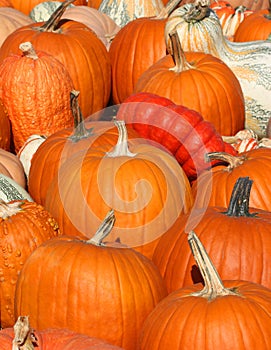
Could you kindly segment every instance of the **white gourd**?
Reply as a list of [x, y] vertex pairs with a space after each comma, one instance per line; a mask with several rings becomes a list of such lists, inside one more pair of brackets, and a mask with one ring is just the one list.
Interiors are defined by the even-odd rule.
[[203, 0], [201, 4], [200, 2], [186, 4], [173, 11], [169, 17], [165, 29], [165, 38], [169, 51], [170, 49], [170, 43], [169, 34], [176, 30], [180, 39], [182, 47], [184, 51], [202, 51], [210, 54], [222, 60], [230, 67], [237, 77], [240, 83], [245, 98], [246, 120], [246, 127], [255, 131], [259, 137], [265, 137], [267, 124], [271, 115], [271, 41], [237, 42], [232, 42], [226, 39], [223, 33], [219, 19], [213, 10], [209, 9], [208, 0]]

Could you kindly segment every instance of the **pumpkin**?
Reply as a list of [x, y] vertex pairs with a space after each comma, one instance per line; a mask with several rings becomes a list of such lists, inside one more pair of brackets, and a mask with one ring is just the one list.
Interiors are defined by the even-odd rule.
[[26, 200], [21, 200], [6, 202], [1, 200], [0, 204], [1, 250], [1, 327], [12, 327], [14, 320], [14, 295], [17, 278], [25, 261], [32, 252], [43, 242], [59, 234], [58, 225], [51, 215], [42, 207], [34, 202], [29, 202]]
[[138, 18], [133, 20], [128, 23], [117, 33], [112, 42], [109, 51], [111, 61], [112, 73], [112, 97], [113, 103], [118, 104], [122, 102], [133, 93], [135, 84], [142, 73], [151, 65], [166, 54], [166, 47], [164, 37], [164, 33], [166, 20], [170, 12], [176, 7], [180, 0], [172, 0], [157, 16]]
[[260, 10], [254, 12], [251, 18], [246, 18], [239, 26], [235, 34], [234, 39], [235, 42], [243, 42], [261, 40], [267, 40], [271, 32], [271, 0], [268, 8]]
[[[205, 208], [209, 205], [227, 207], [229, 202], [234, 184], [239, 177], [249, 176], [254, 181], [254, 185], [251, 192], [250, 201], [250, 205], [255, 208], [266, 210], [270, 210], [270, 187], [268, 181], [265, 180], [269, 178], [269, 168], [271, 165], [271, 149], [262, 147], [234, 156], [227, 153], [219, 152], [210, 153], [206, 155], [206, 160], [211, 161], [215, 160], [221, 162], [221, 164], [214, 167], [210, 170], [202, 172], [192, 186], [192, 191], [194, 195], [197, 195], [197, 200], [194, 205], [198, 208]], [[197, 186], [200, 186], [200, 193], [197, 193]]]
[[0, 146], [1, 148], [6, 150], [9, 151], [11, 150], [11, 138], [12, 140], [11, 133], [11, 127], [9, 119], [5, 109], [2, 103], [0, 103]]
[[224, 36], [229, 40], [235, 41], [235, 35], [238, 28], [245, 18], [253, 13], [253, 11], [249, 10], [242, 5], [234, 9], [229, 2], [221, 0], [220, 1], [214, 2], [210, 4], [210, 8], [216, 13], [219, 18], [222, 28]]
[[[159, 301], [167, 295], [163, 279], [155, 265], [141, 254], [116, 242], [103, 243], [115, 222], [114, 211], [110, 210], [106, 215], [101, 225], [93, 237], [87, 241], [65, 236], [49, 240], [35, 250], [27, 260], [24, 265], [17, 284], [15, 302], [17, 315], [28, 314], [35, 329], [40, 330], [50, 327], [57, 328], [67, 328], [73, 331], [100, 338], [128, 350], [137, 349], [139, 332], [145, 319]], [[32, 284], [34, 272], [35, 282]]]
[[266, 127], [271, 114], [270, 66], [271, 41], [257, 41], [245, 43], [234, 43], [228, 40], [224, 37], [221, 25], [217, 16], [208, 6], [209, 2], [202, 4], [199, 0], [193, 4], [186, 4], [174, 10], [170, 15], [167, 22], [165, 30], [165, 36], [166, 40], [170, 45], [170, 33], [177, 31], [182, 47], [184, 51], [198, 51], [207, 53], [221, 59], [232, 71], [239, 80], [244, 95], [246, 114], [245, 127], [254, 130], [259, 137], [264, 137], [266, 132]]
[[33, 22], [30, 17], [26, 15], [18, 10], [15, 9], [11, 7], [0, 7], [0, 24], [1, 22], [0, 29], [0, 47], [9, 34], [11, 34], [13, 31], [22, 26], [33, 23]]
[[88, 0], [87, 2], [87, 6], [92, 8], [99, 9], [100, 3], [101, 5], [102, 0]]
[[219, 274], [223, 280], [247, 280], [271, 288], [270, 276], [271, 264], [270, 260], [271, 248], [271, 238], [270, 234], [271, 222], [271, 212], [250, 207], [249, 200], [253, 181], [247, 177], [237, 179], [233, 189], [228, 207], [214, 206], [208, 206], [202, 210], [198, 210], [183, 216], [180, 231], [170, 235], [164, 235], [159, 242], [153, 256], [153, 261], [159, 269], [167, 285], [168, 291], [170, 292], [191, 284], [201, 282], [201, 277], [194, 265], [194, 260], [190, 250], [186, 243], [187, 237], [187, 233], [192, 227], [200, 238], [217, 269]]
[[36, 133], [48, 136], [60, 129], [71, 126], [73, 121], [72, 114], [70, 110], [69, 94], [73, 87], [73, 84], [69, 74], [64, 65], [54, 57], [42, 51], [36, 51], [30, 42], [20, 44], [21, 55], [10, 54], [0, 65], [0, 96], [8, 114], [12, 127], [13, 139], [15, 147], [15, 152], [18, 152], [29, 136]]
[[109, 100], [111, 88], [111, 72], [109, 55], [104, 45], [94, 32], [82, 23], [69, 20], [61, 20], [61, 17], [65, 11], [66, 7], [71, 4], [73, 0], [66, 0], [52, 15], [48, 21], [44, 23], [37, 23], [19, 28], [9, 35], [1, 47], [0, 52], [0, 64], [9, 53], [17, 54], [20, 43], [30, 41], [37, 51], [44, 51], [59, 60], [65, 66], [69, 73], [73, 82], [74, 88], [80, 92], [80, 104], [84, 118], [106, 107]]
[[11, 4], [11, 0], [0, 0], [0, 7], [13, 7], [12, 2]]
[[40, 145], [45, 141], [46, 137], [42, 135], [36, 135], [32, 134], [26, 141], [20, 149], [17, 155], [21, 162], [23, 166], [24, 172], [26, 176], [27, 180], [28, 180], [31, 164], [33, 155], [37, 150]]
[[191, 182], [205, 169], [209, 168], [210, 164], [206, 162], [204, 157], [205, 153], [217, 150], [225, 151], [229, 152], [232, 147], [224, 142], [221, 136], [215, 129], [212, 123], [207, 122], [203, 119], [202, 115], [195, 111], [187, 108], [181, 105], [177, 105], [167, 98], [151, 93], [135, 93], [130, 96], [120, 105], [116, 115], [117, 119], [124, 120], [127, 125], [131, 125], [138, 133], [142, 137], [162, 145], [166, 149], [173, 155], [182, 167]]
[[120, 29], [120, 27], [107, 15], [102, 12], [90, 7], [84, 6], [75, 6], [67, 9], [64, 13], [62, 17], [71, 20], [80, 22], [84, 24], [95, 32], [98, 37], [104, 44], [108, 51], [112, 41]]
[[146, 319], [140, 334], [140, 350], [147, 350], [169, 349], [174, 350], [201, 350], [217, 349], [230, 350], [234, 349], [245, 350], [259, 349], [264, 350], [271, 348], [271, 336], [270, 332], [271, 322], [271, 290], [259, 284], [240, 280], [222, 280], [219, 274], [195, 232], [190, 231], [187, 237], [193, 255], [204, 281], [204, 287], [200, 284], [186, 286], [171, 293], [158, 304]]
[[10, 327], [0, 330], [0, 349], [5, 350], [12, 347], [15, 350], [22, 348], [41, 350], [92, 350], [121, 350], [121, 348], [110, 344], [104, 340], [77, 333], [67, 329], [54, 329], [50, 328], [39, 331], [33, 330], [30, 325], [29, 316], [19, 316], [13, 328]]
[[228, 66], [220, 60], [208, 54], [196, 52], [190, 52], [184, 53], [180, 44], [179, 38], [176, 32], [172, 32], [170, 45], [168, 45], [168, 50], [170, 54], [166, 55], [147, 69], [140, 77], [135, 86], [134, 92], [150, 92], [170, 99], [176, 104], [183, 105], [200, 113], [206, 121], [211, 122], [219, 133], [223, 135], [231, 135], [244, 128], [245, 114], [243, 94], [238, 80]]
[[179, 216], [190, 209], [193, 203], [191, 196], [191, 188], [187, 177], [175, 158], [167, 152], [157, 147], [144, 142], [137, 144], [128, 144], [125, 122], [116, 120], [116, 124], [119, 131], [119, 139], [110, 152], [92, 149], [92, 151], [78, 153], [64, 162], [48, 188], [44, 206], [57, 220], [62, 231], [86, 238], [91, 237], [94, 233], [92, 228], [98, 225], [110, 208], [114, 209], [117, 223], [109, 236], [110, 240], [120, 239], [122, 243], [137, 250], [149, 258], [151, 258], [156, 245], [160, 238], [165, 232], [177, 229]]
[[18, 157], [14, 154], [10, 152], [0, 148], [0, 173], [5, 175], [9, 177], [15, 181], [21, 186], [24, 188], [26, 187], [26, 180], [23, 166], [21, 162]]
[[[95, 148], [100, 150], [109, 151], [116, 144], [118, 137], [118, 130], [111, 121], [96, 121], [84, 120], [81, 111], [78, 100], [80, 93], [74, 90], [70, 94], [70, 102], [74, 120], [74, 127], [62, 129], [48, 137], [36, 151], [31, 159], [31, 167], [29, 172], [28, 185], [28, 191], [36, 202], [44, 205], [47, 191], [53, 179], [58, 172], [62, 164], [74, 154], [81, 151], [88, 152]], [[129, 138], [138, 138], [138, 134], [130, 128], [128, 128]]]
[[15, 181], [8, 176], [5, 175], [0, 173], [0, 200], [7, 202], [14, 200], [20, 200], [25, 199], [29, 201], [33, 201], [33, 200], [29, 194], [26, 190], [26, 189], [21, 186]]
[[[29, 15], [31, 11], [36, 5], [41, 3], [45, 1], [43, 0], [23, 0], [25, 1], [17, 0], [11, 0], [14, 8], [22, 12], [27, 15]], [[74, 0], [71, 2], [74, 2], [74, 5], [86, 5], [86, 0]], [[64, 0], [59, 0], [59, 2], [64, 2]], [[55, 2], [54, 0], [52, 1], [52, 3]], [[54, 4], [51, 5], [54, 6]]]
[[157, 16], [164, 7], [162, 0], [154, 0], [150, 1], [144, 0], [140, 1], [136, 0], [102, 0], [98, 10], [106, 14], [115, 21], [115, 23], [121, 27], [125, 26], [128, 23], [136, 18]]

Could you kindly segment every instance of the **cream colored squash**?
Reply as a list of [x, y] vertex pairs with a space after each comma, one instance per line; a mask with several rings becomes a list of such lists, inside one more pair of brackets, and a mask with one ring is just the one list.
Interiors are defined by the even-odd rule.
[[208, 0], [199, 1], [183, 5], [172, 12], [168, 19], [165, 29], [165, 37], [169, 51], [170, 45], [169, 35], [176, 29], [184, 51], [203, 51], [221, 59], [229, 66], [238, 78], [244, 94], [245, 99], [246, 119], [246, 128], [254, 130], [259, 137], [265, 137], [267, 124], [271, 115], [271, 41], [264, 41], [237, 43], [227, 40], [223, 34], [222, 28], [219, 20], [215, 12], [210, 9]]
[[103, 0], [99, 7], [99, 11], [100, 11], [106, 14], [114, 20], [116, 24], [122, 27], [131, 21], [137, 18], [157, 16], [161, 11], [164, 7], [163, 0]]

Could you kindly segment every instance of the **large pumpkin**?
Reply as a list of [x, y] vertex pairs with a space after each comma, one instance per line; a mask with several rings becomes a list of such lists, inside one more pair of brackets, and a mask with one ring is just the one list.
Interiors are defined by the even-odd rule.
[[33, 251], [43, 242], [59, 234], [58, 225], [51, 215], [42, 207], [34, 202], [30, 202], [26, 200], [19, 200], [6, 203], [0, 200], [0, 225], [1, 247], [1, 262], [0, 266], [1, 270], [1, 327], [11, 327], [14, 322], [14, 296], [17, 279], [23, 265], [26, 260]]
[[0, 52], [0, 63], [9, 55], [19, 53], [19, 45], [23, 42], [30, 41], [37, 51], [44, 51], [58, 59], [67, 69], [72, 79], [75, 89], [80, 91], [80, 104], [84, 117], [88, 117], [91, 114], [104, 108], [108, 104], [111, 88], [111, 75], [109, 55], [104, 45], [94, 32], [82, 23], [69, 20], [60, 20], [63, 13], [72, 0], [66, 0], [50, 18], [46, 23], [37, 23], [19, 28], [9, 35], [1, 47]]
[[121, 350], [122, 348], [112, 345], [105, 341], [104, 340], [77, 333], [67, 329], [56, 329], [49, 328], [41, 331], [33, 330], [30, 325], [29, 316], [19, 316], [13, 328], [10, 327], [0, 330], [0, 349], [2, 350], [11, 349], [11, 347], [18, 349], [21, 347], [38, 350], [75, 350]]
[[245, 118], [244, 97], [239, 81], [227, 65], [220, 60], [208, 54], [196, 52], [183, 52], [177, 32], [173, 32], [171, 36], [171, 41], [167, 44], [168, 50], [171, 54], [166, 55], [147, 69], [140, 77], [135, 85], [134, 92], [150, 92], [170, 99], [176, 104], [185, 106], [198, 112], [202, 115], [205, 120], [210, 122], [214, 125], [216, 130], [222, 135], [232, 135], [244, 127]]
[[177, 350], [204, 350], [217, 349], [230, 350], [234, 349], [243, 350], [252, 350], [256, 349], [265, 350], [271, 348], [271, 290], [253, 282], [238, 280], [226, 280], [222, 281], [210, 258], [196, 234], [193, 230], [187, 236], [191, 249], [204, 281], [204, 288], [201, 284], [187, 286], [171, 293], [159, 303], [147, 318], [142, 328], [139, 349], [144, 350], [160, 350], [164, 349]]
[[12, 131], [15, 148], [15, 152], [18, 152], [31, 134], [43, 134], [48, 136], [60, 129], [72, 126], [73, 122], [73, 118], [70, 108], [69, 96], [70, 92], [73, 88], [73, 83], [67, 70], [63, 64], [54, 57], [40, 50], [36, 52], [30, 42], [20, 44], [21, 55], [10, 54], [0, 65], [0, 97], [11, 121]]
[[114, 208], [116, 217], [116, 224], [109, 236], [110, 240], [120, 239], [122, 243], [134, 248], [150, 258], [161, 235], [168, 231], [175, 230], [178, 225], [179, 216], [190, 209], [192, 204], [190, 184], [186, 175], [174, 157], [167, 152], [145, 142], [128, 146], [127, 131], [123, 121], [116, 121], [119, 131], [119, 139], [115, 146], [109, 152], [92, 149], [92, 151], [78, 153], [68, 159], [61, 167], [52, 182], [46, 194], [45, 207], [57, 220], [62, 231], [85, 237], [91, 237], [94, 233], [92, 228], [99, 224], [109, 209]]
[[63, 237], [49, 240], [35, 250], [24, 265], [17, 284], [15, 302], [17, 315], [29, 315], [33, 328], [39, 330], [45, 329], [49, 327], [60, 328], [65, 328], [94, 337], [98, 337], [127, 350], [137, 350], [139, 332], [145, 319], [159, 301], [167, 295], [164, 282], [157, 268], [151, 261], [132, 249], [125, 247], [119, 243], [104, 244], [106, 235], [110, 232], [115, 219], [113, 211], [110, 211], [92, 239], [88, 241], [81, 241], [75, 238]]
[[159, 242], [153, 256], [153, 261], [158, 267], [167, 285], [168, 291], [173, 291], [188, 285], [200, 282], [202, 278], [195, 267], [193, 256], [187, 244], [187, 232], [192, 228], [196, 231], [217, 269], [219, 274], [223, 280], [246, 280], [263, 285], [271, 289], [270, 273], [271, 269], [271, 263], [270, 259], [271, 249], [271, 238], [270, 234], [271, 224], [271, 212], [258, 209], [251, 207], [249, 200], [252, 181], [246, 177], [238, 179], [233, 189], [231, 199], [228, 207], [216, 206], [208, 206], [201, 210], [196, 210], [189, 214], [183, 216], [180, 231], [169, 235], [164, 235]]
[[244, 95], [246, 115], [245, 124], [246, 128], [252, 129], [261, 137], [265, 137], [267, 124], [271, 114], [271, 90], [270, 85], [271, 73], [271, 62], [270, 58], [271, 50], [271, 41], [260, 41], [233, 43], [225, 38], [218, 16], [208, 7], [209, 1], [203, 3], [199, 0], [194, 3], [186, 4], [173, 11], [170, 15], [167, 22], [165, 30], [165, 35], [166, 41], [170, 43], [170, 39], [171, 33], [177, 32], [184, 51], [188, 51], [205, 52], [222, 60], [232, 71], [239, 81]]

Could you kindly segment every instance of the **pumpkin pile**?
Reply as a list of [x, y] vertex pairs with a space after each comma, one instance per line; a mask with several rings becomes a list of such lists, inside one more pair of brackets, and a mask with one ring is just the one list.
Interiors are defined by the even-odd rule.
[[0, 0], [0, 297], [0, 350], [75, 350], [122, 350], [216, 350], [271, 350], [271, 221], [269, 169], [271, 162], [271, 76], [270, 1], [228, 0], [142, 0], [73, 0], [53, 1], [31, 0]]

